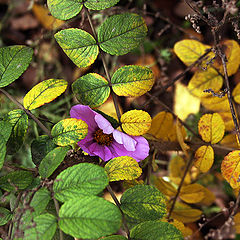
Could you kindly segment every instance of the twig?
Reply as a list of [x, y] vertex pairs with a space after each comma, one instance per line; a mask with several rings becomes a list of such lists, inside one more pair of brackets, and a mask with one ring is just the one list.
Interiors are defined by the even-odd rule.
[[107, 189], [113, 199], [115, 203], [119, 209], [122, 215], [123, 223], [123, 225], [127, 234], [129, 240], [130, 240], [130, 232], [128, 228], [124, 214], [121, 208], [121, 205], [114, 193], [110, 185], [109, 186], [108, 184]]

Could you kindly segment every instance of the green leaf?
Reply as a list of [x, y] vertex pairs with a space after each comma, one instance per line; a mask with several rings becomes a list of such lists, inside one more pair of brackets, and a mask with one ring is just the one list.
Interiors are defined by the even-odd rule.
[[7, 209], [2, 207], [0, 207], [0, 226], [4, 225], [10, 221], [12, 217], [12, 213]]
[[7, 144], [8, 150], [8, 154], [12, 154], [17, 152], [23, 143], [28, 127], [28, 117], [26, 113], [23, 110], [19, 109], [15, 109], [17, 110], [10, 111], [7, 116], [7, 120], [11, 123], [12, 127], [12, 132]]
[[48, 239], [51, 240], [53, 237], [56, 231], [57, 227], [57, 221], [56, 217], [52, 215], [47, 213], [39, 216], [36, 216], [33, 220], [33, 222], [37, 225], [31, 228], [26, 228], [24, 232], [24, 240], [33, 240], [37, 239], [40, 240], [44, 240]]
[[43, 158], [51, 151], [58, 146], [46, 135], [41, 135], [43, 136], [39, 136], [36, 140], [35, 138], [31, 144], [31, 149], [32, 159], [35, 165], [39, 165]]
[[154, 83], [154, 76], [152, 70], [146, 67], [139, 66], [135, 65], [128, 65], [130, 66], [125, 66], [120, 68], [113, 74], [112, 79], [112, 87], [114, 92], [119, 96], [140, 96], [144, 94], [151, 89]]
[[141, 43], [142, 43], [147, 33], [147, 27], [145, 22], [143, 18], [137, 14], [129, 13], [123, 13], [125, 14], [115, 15], [107, 18], [107, 19], [100, 27], [98, 33], [98, 40], [100, 44], [100, 48], [104, 51], [110, 54], [115, 55], [123, 55], [135, 48]]
[[111, 236], [110, 236], [102, 238], [102, 240], [126, 240], [128, 239], [121, 235], [113, 235]]
[[130, 236], [132, 240], [182, 240], [184, 239], [181, 233], [176, 227], [171, 224], [167, 222], [153, 221], [149, 221], [141, 223], [133, 228], [130, 232]]
[[101, 198], [94, 196], [83, 196], [85, 197], [72, 199], [64, 203], [60, 209], [59, 214], [60, 219], [59, 222], [59, 226], [61, 230], [70, 235], [77, 238], [82, 238], [86, 239], [91, 238], [95, 239], [104, 236], [117, 232], [119, 230], [121, 223], [121, 214], [118, 208], [113, 204]]
[[103, 168], [93, 164], [87, 163], [83, 163], [70, 167], [60, 173], [57, 177], [54, 183], [53, 188], [55, 198], [63, 202], [68, 200], [72, 198], [79, 198], [84, 195], [96, 195], [100, 193], [108, 184], [108, 178], [106, 173]]
[[121, 208], [124, 213], [125, 214], [132, 218], [136, 219], [139, 221], [144, 221], [161, 219], [166, 213], [166, 208], [165, 197], [158, 189], [153, 186], [145, 185], [137, 185], [129, 189], [124, 192], [121, 198]]
[[85, 138], [88, 132], [88, 126], [85, 122], [80, 119], [70, 118], [59, 121], [57, 124], [56, 123], [53, 127], [51, 131], [51, 135], [53, 136], [53, 142], [60, 146], [65, 146], [70, 145], [74, 143], [76, 143], [82, 139]]
[[11, 172], [4, 176], [0, 177], [0, 188], [4, 189], [6, 191], [11, 191], [24, 189], [28, 187], [32, 182], [33, 180], [33, 176], [31, 172], [25, 171], [18, 170], [18, 171]]
[[66, 80], [60, 79], [49, 79], [39, 83], [30, 90], [25, 96], [23, 100], [23, 104], [26, 109], [31, 110], [35, 109], [43, 105], [52, 101], [63, 93], [66, 89], [68, 84]]
[[4, 87], [8, 85], [20, 77], [25, 70], [26, 70], [30, 63], [32, 59], [33, 51], [31, 48], [24, 46], [18, 45], [14, 45], [16, 46], [12, 46], [4, 47], [0, 48], [0, 87]]
[[5, 143], [4, 139], [0, 138], [0, 170], [3, 166], [6, 154], [7, 147], [6, 146], [6, 141]]
[[86, 67], [91, 65], [96, 59], [98, 55], [99, 51], [96, 41], [92, 35], [87, 32], [80, 29], [68, 28], [70, 29], [65, 29], [60, 31], [54, 35], [56, 40], [60, 46], [69, 58], [79, 67]]
[[121, 0], [86, 0], [84, 4], [85, 7], [92, 10], [102, 10], [113, 6], [119, 2]]
[[42, 178], [47, 178], [52, 175], [53, 171], [54, 172], [64, 159], [67, 153], [70, 149], [69, 145], [65, 147], [57, 147], [51, 151], [44, 157], [39, 166], [39, 173]]
[[85, 105], [89, 105], [91, 107], [97, 107], [103, 104], [108, 98], [110, 94], [110, 88], [106, 79], [100, 75], [95, 73], [89, 73], [76, 80], [72, 85], [72, 88], [73, 92], [76, 96], [76, 97], [79, 101], [81, 103]]

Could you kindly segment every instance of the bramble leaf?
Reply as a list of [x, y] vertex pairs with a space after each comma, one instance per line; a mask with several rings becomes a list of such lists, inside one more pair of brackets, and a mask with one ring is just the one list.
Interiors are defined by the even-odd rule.
[[137, 136], [145, 134], [150, 128], [151, 126], [151, 122], [152, 120], [150, 116], [147, 112], [140, 110], [130, 110], [122, 115], [121, 118], [122, 127], [125, 132], [130, 135]]
[[90, 66], [96, 59], [98, 55], [99, 51], [98, 45], [97, 45], [96, 41], [92, 35], [85, 31], [80, 29], [74, 28], [69, 28], [60, 31], [54, 35], [56, 40], [60, 46], [66, 54], [73, 62], [75, 64], [80, 68]]
[[214, 161], [214, 153], [213, 148], [209, 145], [210, 146], [205, 146], [205, 145], [198, 148], [195, 153], [194, 160], [195, 160], [194, 165], [196, 167], [202, 172], [207, 172], [211, 167]]
[[233, 130], [235, 126], [234, 127], [234, 123], [233, 121], [231, 112], [219, 112], [219, 113], [223, 120], [225, 125], [225, 130], [227, 131], [231, 131]]
[[125, 14], [114, 15], [107, 18], [105, 22], [101, 25], [98, 31], [98, 39], [101, 49], [106, 52], [112, 55], [123, 55], [127, 53], [135, 48], [142, 42], [145, 37], [147, 33], [147, 27], [144, 19], [140, 16], [136, 14], [132, 13], [123, 13]]
[[201, 117], [198, 123], [198, 129], [199, 133], [204, 141], [207, 142], [211, 142], [211, 144], [214, 144], [218, 142], [223, 138], [225, 130], [225, 126], [223, 121], [221, 117], [218, 113], [213, 113], [215, 114], [206, 114]]
[[229, 103], [226, 95], [221, 98], [220, 98], [213, 96], [205, 97], [201, 98], [201, 104], [207, 109], [216, 112], [229, 112], [230, 110]]
[[113, 74], [112, 79], [112, 87], [114, 92], [119, 96], [140, 96], [144, 94], [151, 89], [154, 83], [154, 77], [152, 72], [150, 68], [134, 65], [128, 65], [130, 66], [125, 66], [120, 68]]
[[0, 217], [1, 215], [0, 222], [0, 226], [2, 226], [6, 224], [10, 221], [13, 216], [13, 215], [8, 209], [1, 207], [0, 208]]
[[95, 196], [83, 196], [80, 198], [75, 198], [68, 201], [63, 204], [60, 209], [59, 214], [60, 219], [59, 222], [59, 226], [61, 230], [70, 235], [77, 238], [94, 239], [114, 233], [118, 231], [120, 227], [121, 223], [121, 214], [117, 206], [107, 201], [102, 198]]
[[154, 178], [154, 184], [158, 190], [167, 196], [174, 197], [176, 195], [177, 191], [176, 187], [174, 187], [171, 183], [164, 180], [163, 178], [159, 177], [158, 178]]
[[43, 81], [34, 86], [25, 96], [23, 100], [23, 104], [26, 109], [31, 110], [35, 109], [43, 105], [52, 101], [57, 97], [61, 95], [66, 89], [68, 84], [65, 80], [61, 79], [49, 79], [44, 81]]
[[14, 45], [16, 46], [12, 46], [4, 47], [0, 48], [0, 87], [4, 87], [8, 85], [20, 77], [25, 70], [26, 70], [30, 63], [32, 59], [33, 51], [31, 48], [25, 46], [19, 45]]
[[232, 95], [236, 103], [237, 102], [239, 105], [240, 103], [240, 84], [239, 82], [233, 90]]
[[61, 146], [67, 146], [77, 142], [86, 137], [86, 136], [88, 132], [88, 126], [85, 122], [80, 119], [70, 118], [59, 121], [57, 124], [55, 124], [52, 129], [51, 133], [53, 137], [53, 142], [58, 145]]
[[96, 73], [90, 73], [81, 77], [75, 81], [72, 85], [72, 90], [79, 102], [85, 105], [89, 105], [91, 107], [97, 107], [103, 104], [108, 98], [110, 94], [110, 88], [106, 79], [100, 75]]
[[105, 171], [107, 172], [109, 179], [109, 181], [130, 180], [136, 179], [137, 178], [141, 175], [142, 171], [142, 170], [139, 166], [138, 162], [134, 159], [132, 157], [126, 156], [120, 156], [122, 157], [117, 157], [109, 161], [105, 166]]
[[107, 237], [102, 238], [102, 240], [126, 240], [128, 239], [121, 235], [112, 235]]

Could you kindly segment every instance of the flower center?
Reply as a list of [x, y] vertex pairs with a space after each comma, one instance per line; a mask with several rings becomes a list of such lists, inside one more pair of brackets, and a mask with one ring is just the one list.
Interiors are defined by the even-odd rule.
[[111, 134], [107, 134], [103, 133], [103, 130], [102, 129], [98, 129], [94, 134], [94, 140], [100, 145], [104, 145], [109, 146], [113, 141], [113, 135]]

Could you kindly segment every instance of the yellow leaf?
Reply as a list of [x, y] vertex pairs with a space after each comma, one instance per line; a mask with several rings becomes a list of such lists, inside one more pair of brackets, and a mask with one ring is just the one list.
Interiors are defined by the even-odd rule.
[[225, 125], [225, 130], [228, 131], [232, 131], [234, 128], [234, 123], [232, 119], [232, 115], [231, 112], [219, 112], [219, 113], [223, 120]]
[[224, 97], [220, 98], [213, 96], [201, 98], [201, 102], [204, 107], [209, 110], [216, 112], [226, 112], [230, 111], [230, 109], [228, 101], [226, 94]]
[[214, 144], [220, 141], [224, 135], [225, 130], [225, 126], [223, 121], [221, 117], [218, 113], [213, 113], [215, 114], [206, 114], [201, 117], [198, 123], [198, 129], [199, 133], [204, 141], [207, 142], [211, 142], [211, 144]]
[[144, 184], [144, 181], [142, 180], [138, 180], [134, 179], [132, 180], [124, 180], [123, 183], [123, 187], [125, 190], [137, 185], [142, 184]]
[[[207, 49], [212, 48], [209, 46], [201, 43], [201, 42], [194, 40], [193, 40], [188, 39], [177, 42], [174, 46], [174, 51], [179, 58], [188, 66], [195, 62], [201, 56], [205, 53]], [[213, 52], [211, 52], [208, 54], [208, 58], [205, 60], [204, 61], [205, 63], [215, 56]], [[207, 64], [202, 64], [205, 65]]]
[[217, 92], [221, 89], [223, 83], [223, 79], [222, 78], [217, 72], [217, 71], [212, 68], [209, 67], [206, 71], [199, 70], [195, 72], [188, 85], [189, 92], [196, 96], [201, 97], [206, 97], [211, 94], [209, 93], [204, 93], [203, 91], [210, 88]]
[[139, 166], [136, 160], [131, 157], [127, 156], [120, 156], [122, 157], [117, 157], [109, 161], [105, 166], [105, 170], [107, 173], [109, 177], [109, 181], [129, 180], [132, 180], [137, 178], [141, 175], [142, 171], [142, 170]]
[[238, 212], [234, 217], [234, 223], [235, 223], [234, 227], [237, 234], [240, 234], [240, 212]]
[[[189, 228], [185, 226], [184, 225], [183, 223], [175, 219], [170, 219], [173, 221], [170, 221], [169, 223], [173, 225], [182, 233], [184, 237], [188, 237], [188, 236], [192, 235], [192, 230]], [[168, 219], [164, 218], [162, 219], [161, 220], [161, 221], [165, 222], [169, 222], [167, 220]]]
[[177, 191], [177, 190], [171, 183], [166, 181], [159, 177], [160, 178], [154, 178], [154, 184], [159, 190], [159, 191], [168, 196], [172, 197], [176, 195]]
[[180, 145], [185, 155], [188, 156], [187, 150], [188, 151], [190, 147], [184, 142], [184, 139], [186, 135], [185, 132], [185, 130], [178, 119], [177, 117], [176, 128], [177, 138]]
[[26, 109], [31, 110], [35, 109], [45, 104], [50, 102], [63, 93], [66, 89], [68, 84], [65, 80], [61, 79], [49, 79], [39, 83], [30, 90], [25, 96], [23, 100], [23, 104]]
[[240, 187], [240, 177], [239, 179], [240, 173], [240, 151], [238, 150], [230, 152], [228, 155], [227, 154], [224, 158], [221, 165], [221, 172], [223, 176], [228, 182], [231, 186], [233, 189]]
[[[203, 212], [197, 209], [194, 209], [187, 205], [183, 203], [177, 202], [176, 203], [174, 209], [171, 216], [172, 218], [184, 223], [189, 223], [194, 222], [199, 219], [201, 218], [202, 213]], [[169, 209], [171, 205], [168, 205], [168, 209]]]
[[239, 105], [240, 103], [240, 84], [239, 82], [233, 90], [232, 95], [236, 103], [237, 102]]
[[179, 197], [184, 201], [188, 203], [197, 203], [201, 201], [205, 196], [205, 194], [204, 187], [202, 185], [195, 183], [196, 184], [191, 184], [186, 186], [182, 186]]
[[51, 30], [56, 29], [62, 26], [65, 22], [61, 20], [57, 19], [50, 15], [48, 14], [50, 14], [47, 8], [44, 7], [40, 5], [34, 3], [34, 4], [32, 8], [34, 14], [38, 20], [46, 29]]
[[167, 141], [171, 141], [173, 142], [177, 141], [176, 129], [174, 125], [174, 121], [173, 116], [171, 113], [163, 111], [164, 112], [159, 112], [152, 120], [151, 128], [149, 129], [148, 134], [150, 134], [159, 139], [161, 139], [167, 142]]
[[214, 195], [209, 189], [205, 188], [203, 189], [205, 194], [205, 195], [203, 199], [199, 202], [199, 204], [204, 205], [210, 206], [215, 200], [215, 196]]
[[121, 116], [121, 121], [123, 130], [128, 134], [130, 135], [137, 136], [145, 134], [150, 128], [151, 126], [151, 121], [152, 121], [150, 116], [147, 112], [140, 110], [132, 110], [125, 113]]
[[227, 135], [222, 139], [223, 140], [219, 143], [222, 145], [227, 146], [225, 147], [235, 148], [239, 148], [239, 147], [237, 139], [237, 135], [232, 133]]
[[185, 86], [179, 82], [177, 82], [175, 86], [174, 105], [174, 112], [181, 120], [185, 120], [188, 116], [190, 114], [194, 114], [199, 112], [200, 106], [200, 99], [196, 97], [191, 94], [190, 93], [186, 86]]
[[[178, 185], [180, 182], [183, 176], [185, 168], [186, 168], [186, 163], [183, 158], [179, 156], [174, 156], [170, 161], [168, 168], [169, 172], [169, 176], [172, 182], [173, 182]], [[190, 184], [191, 180], [191, 177], [189, 172], [188, 172], [184, 179], [184, 183], [189, 184]]]
[[214, 161], [214, 153], [213, 149], [210, 145], [208, 146], [202, 146], [197, 149], [195, 153], [194, 160], [195, 160], [194, 165], [202, 172], [207, 172], [211, 167]]

